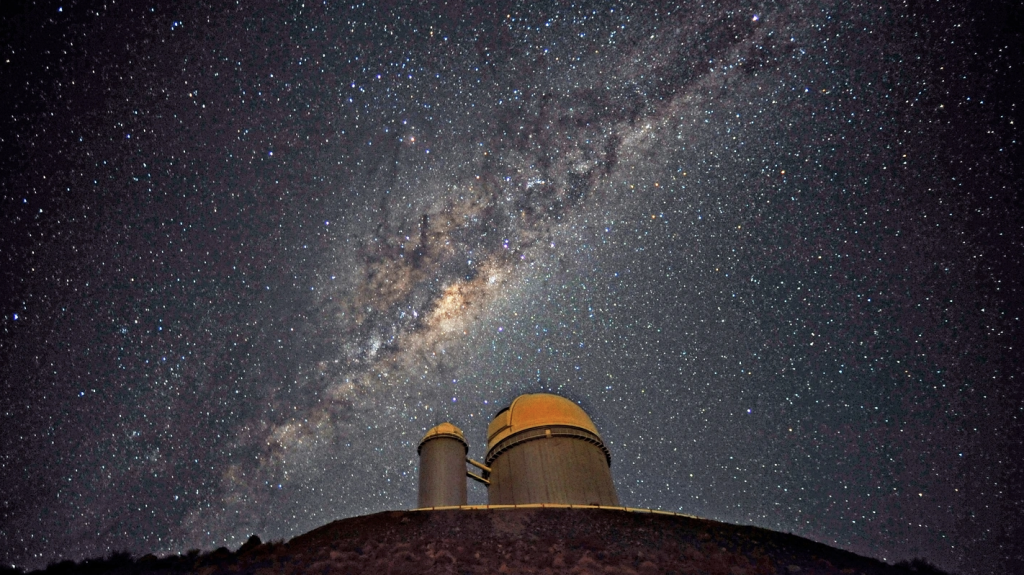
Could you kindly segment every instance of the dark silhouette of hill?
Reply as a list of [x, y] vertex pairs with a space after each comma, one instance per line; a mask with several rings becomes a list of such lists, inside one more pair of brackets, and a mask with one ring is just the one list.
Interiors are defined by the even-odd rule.
[[[494, 508], [386, 512], [336, 521], [286, 542], [263, 543], [255, 535], [235, 553], [223, 548], [202, 555], [197, 551], [160, 558], [149, 555], [135, 560], [126, 553], [116, 553], [107, 558], [54, 564], [37, 574], [124, 574], [199, 573], [205, 575], [224, 573], [258, 574], [427, 573], [577, 573], [753, 575], [828, 574], [899, 575], [910, 573], [940, 575], [944, 572], [919, 559], [894, 566], [796, 536], [761, 529], [675, 515], [592, 508]], [[0, 570], [0, 575], [21, 571]]]

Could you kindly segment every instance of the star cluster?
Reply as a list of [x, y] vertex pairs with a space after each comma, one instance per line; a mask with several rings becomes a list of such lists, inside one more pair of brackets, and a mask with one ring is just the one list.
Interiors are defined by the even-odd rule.
[[[152, 5], [106, 1], [3, 7], [2, 234], [0, 561], [29, 568], [121, 550], [167, 553], [294, 536], [338, 518], [414, 506], [417, 441], [434, 424], [450, 420], [464, 429], [479, 460], [489, 417], [520, 393], [546, 390], [577, 400], [592, 416], [612, 452], [612, 471], [624, 505], [663, 509], [789, 532], [891, 562], [917, 557], [967, 574], [1020, 567], [1022, 394], [1014, 337], [1020, 334], [1022, 247], [1016, 65], [1022, 57], [1019, 8], [825, 1], [626, 3], [273, 3]], [[485, 503], [486, 492], [474, 483], [470, 502]]]

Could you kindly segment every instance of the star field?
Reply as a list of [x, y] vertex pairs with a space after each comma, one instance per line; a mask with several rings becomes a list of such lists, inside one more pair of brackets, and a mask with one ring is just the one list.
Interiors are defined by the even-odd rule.
[[[612, 453], [612, 472], [622, 502], [792, 533], [890, 562], [917, 557], [962, 574], [1022, 569], [1020, 462], [1024, 399], [1019, 382], [1022, 246], [1020, 117], [1021, 9], [1007, 4], [722, 1], [657, 5], [588, 3], [343, 3], [127, 5], [108, 2], [43, 2], [3, 8], [2, 61], [0, 312], [0, 562], [28, 568], [125, 549], [136, 555], [238, 546], [254, 533], [265, 540], [292, 537], [336, 519], [415, 505], [417, 441], [434, 424], [449, 420], [465, 430], [471, 457], [482, 458], [488, 419], [522, 392], [551, 391], [576, 400], [591, 415]], [[485, 488], [472, 483], [470, 503], [486, 502]]]

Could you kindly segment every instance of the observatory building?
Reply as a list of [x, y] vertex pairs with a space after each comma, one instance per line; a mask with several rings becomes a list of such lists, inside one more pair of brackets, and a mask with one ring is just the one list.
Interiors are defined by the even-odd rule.
[[[466, 505], [466, 475], [488, 486], [488, 504], [495, 505], [533, 504], [543, 503], [615, 506], [619, 503], [610, 472], [610, 454], [591, 419], [578, 405], [563, 397], [544, 393], [522, 395], [495, 416], [488, 427], [485, 464], [466, 458], [468, 447], [461, 430], [450, 423], [444, 423], [428, 431], [420, 443], [419, 508]], [[466, 462], [482, 470], [479, 475], [465, 471]]]

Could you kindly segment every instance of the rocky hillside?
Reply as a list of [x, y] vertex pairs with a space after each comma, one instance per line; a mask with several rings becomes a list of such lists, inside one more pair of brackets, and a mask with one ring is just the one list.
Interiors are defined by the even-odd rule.
[[608, 509], [522, 508], [514, 509], [477, 509], [387, 512], [336, 521], [284, 543], [260, 543], [256, 537], [233, 554], [225, 548], [210, 553], [134, 560], [124, 557], [78, 564], [66, 563], [49, 567], [48, 573], [158, 573], [191, 572], [209, 575], [220, 573], [288, 574], [399, 573], [535, 573], [540, 574], [571, 573], [771, 575], [780, 574], [871, 574], [942, 573], [923, 562], [893, 566], [791, 535], [688, 517]]

